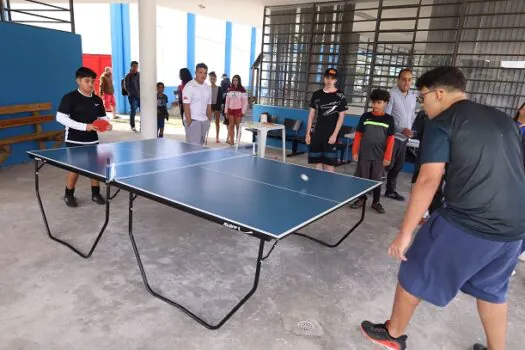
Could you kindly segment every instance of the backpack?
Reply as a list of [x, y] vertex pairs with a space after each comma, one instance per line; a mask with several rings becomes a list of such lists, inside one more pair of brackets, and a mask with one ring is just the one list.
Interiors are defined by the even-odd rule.
[[121, 80], [121, 91], [123, 96], [127, 96], [128, 94], [128, 93], [125, 87], [125, 78]]

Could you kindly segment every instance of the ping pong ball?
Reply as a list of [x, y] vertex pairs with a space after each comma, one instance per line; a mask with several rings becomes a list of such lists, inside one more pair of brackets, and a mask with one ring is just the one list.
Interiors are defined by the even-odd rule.
[[303, 174], [301, 174], [301, 179], [304, 181], [308, 181], [309, 179], [307, 175]]

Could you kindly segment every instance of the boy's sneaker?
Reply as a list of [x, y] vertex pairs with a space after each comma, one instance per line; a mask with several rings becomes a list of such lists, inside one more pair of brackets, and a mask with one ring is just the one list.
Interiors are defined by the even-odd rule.
[[473, 350], [487, 350], [489, 349], [485, 346], [481, 344], [477, 343], [475, 345], [474, 343]]
[[92, 201], [100, 205], [104, 205], [106, 204], [106, 200], [99, 194], [92, 194]]
[[372, 203], [371, 208], [376, 211], [376, 212], [380, 214], [384, 214], [385, 212], [385, 210], [381, 204], [382, 203]]
[[373, 342], [387, 349], [392, 350], [406, 350], [406, 344], [408, 336], [404, 335], [396, 338], [391, 337], [388, 332], [387, 328], [389, 321], [383, 324], [374, 324], [368, 321], [363, 321], [361, 325], [361, 330], [364, 336]]
[[355, 209], [361, 208], [364, 204], [364, 202], [365, 202], [363, 198], [361, 198], [359, 199], [351, 204], [350, 203], [350, 208]]
[[73, 208], [79, 207], [78, 206], [77, 199], [72, 195], [65, 195], [64, 198], [64, 200], [67, 206]]
[[398, 193], [394, 191], [395, 192], [387, 192], [385, 193], [385, 197], [398, 201], [405, 201], [405, 197], [402, 196]]

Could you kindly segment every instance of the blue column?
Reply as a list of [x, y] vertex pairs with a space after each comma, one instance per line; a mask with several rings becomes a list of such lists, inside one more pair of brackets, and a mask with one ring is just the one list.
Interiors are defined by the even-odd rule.
[[225, 66], [224, 73], [227, 74], [230, 79], [231, 79], [231, 64], [232, 42], [232, 22], [227, 21], [226, 24], [226, 28], [225, 49]]
[[196, 16], [192, 13], [188, 13], [187, 16], [187, 67], [194, 76], [195, 65], [196, 67], [195, 56], [195, 50], [196, 28]]
[[251, 86], [252, 81], [251, 83], [252, 78], [251, 69], [252, 66], [255, 61], [256, 57], [255, 58], [256, 52], [256, 27], [252, 27], [251, 32], [251, 41], [250, 60], [250, 67], [249, 82], [248, 86], [252, 87]]
[[121, 94], [121, 81], [129, 70], [130, 60], [131, 62], [130, 45], [130, 31], [129, 8], [129, 4], [116, 4], [114, 3], [110, 5], [111, 31], [112, 53], [112, 61], [113, 75], [115, 90], [115, 96], [118, 113], [129, 113], [129, 103], [126, 97]]

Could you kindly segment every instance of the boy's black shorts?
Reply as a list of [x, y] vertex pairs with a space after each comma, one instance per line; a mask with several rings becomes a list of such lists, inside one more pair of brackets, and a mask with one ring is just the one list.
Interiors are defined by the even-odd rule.
[[320, 163], [331, 166], [336, 166], [338, 163], [338, 154], [336, 144], [328, 144], [328, 138], [324, 139], [320, 138], [312, 138], [309, 147], [308, 162], [311, 164], [316, 164]]

